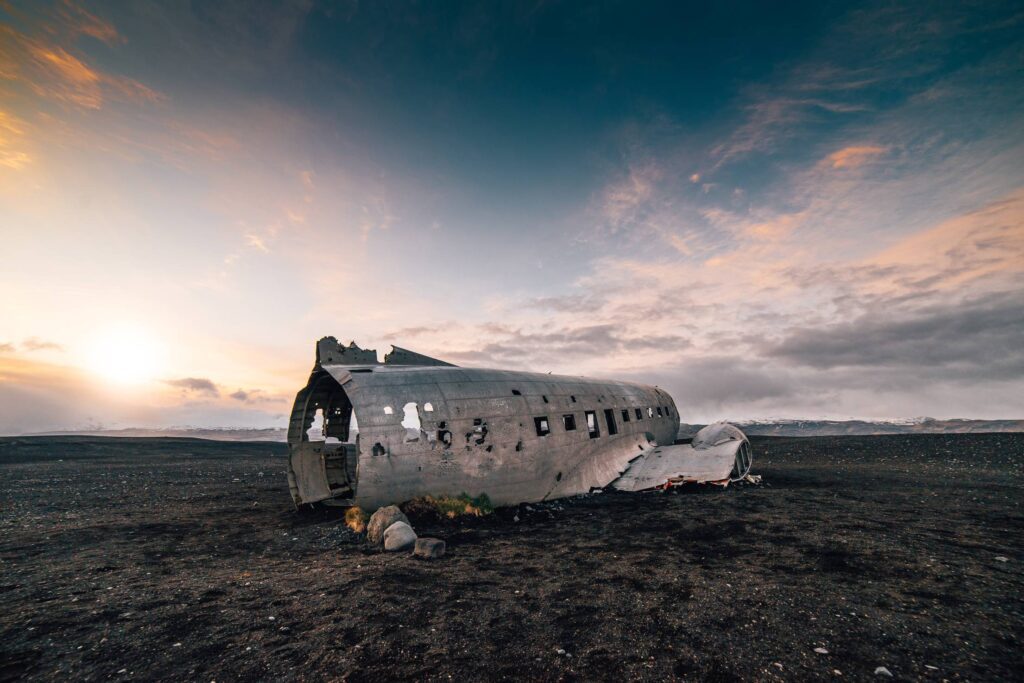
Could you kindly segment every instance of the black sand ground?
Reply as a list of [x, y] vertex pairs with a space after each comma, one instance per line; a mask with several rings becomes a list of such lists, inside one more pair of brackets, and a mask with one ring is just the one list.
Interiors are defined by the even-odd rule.
[[64, 437], [0, 440], [0, 677], [58, 680], [159, 679], [167, 680], [606, 679], [876, 679], [875, 667], [884, 666], [898, 679], [1022, 680], [1024, 434], [755, 439], [755, 470], [767, 485], [663, 494], [603, 494], [528, 510], [508, 510], [467, 524], [415, 521], [419, 531], [446, 538], [450, 555], [434, 563], [379, 552], [339, 525], [340, 511], [298, 516], [292, 509], [284, 479], [283, 445]]

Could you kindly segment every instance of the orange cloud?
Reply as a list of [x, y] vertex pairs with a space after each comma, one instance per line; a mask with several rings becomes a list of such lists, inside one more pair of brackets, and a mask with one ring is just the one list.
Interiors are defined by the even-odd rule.
[[760, 240], [779, 240], [789, 236], [803, 221], [806, 216], [805, 212], [782, 214], [770, 220], [749, 224], [744, 228], [743, 233], [748, 238]]
[[19, 170], [31, 162], [31, 157], [27, 152], [20, 148], [24, 140], [26, 127], [23, 121], [0, 109], [0, 166], [4, 166], [15, 170]]
[[959, 290], [971, 283], [999, 275], [1024, 273], [1024, 188], [1020, 188], [1007, 196], [975, 211], [948, 220], [932, 228], [908, 237], [877, 255], [869, 264], [879, 266], [895, 266], [901, 268], [901, 282], [909, 286], [925, 287], [932, 289]]
[[779, 241], [788, 237], [805, 222], [808, 216], [808, 210], [792, 213], [777, 214], [772, 216], [757, 215], [746, 216], [719, 209], [712, 208], [701, 211], [702, 216], [710, 223], [716, 227], [730, 231], [733, 235], [746, 241]]
[[28, 82], [30, 86], [38, 95], [68, 102], [87, 108], [98, 109], [102, 103], [99, 75], [82, 62], [59, 47], [48, 47], [38, 43], [26, 41], [29, 51], [40, 71], [50, 77], [43, 79], [33, 79]]
[[827, 157], [827, 161], [833, 169], [855, 168], [870, 162], [880, 155], [884, 154], [889, 151], [888, 147], [877, 146], [873, 145], [863, 145], [859, 146], [851, 146], [838, 150]]
[[0, 78], [24, 83], [38, 96], [89, 109], [100, 109], [106, 96], [137, 102], [154, 102], [164, 99], [163, 95], [132, 79], [99, 72], [61, 46], [26, 36], [9, 27], [0, 27]]
[[69, 0], [65, 0], [57, 10], [57, 16], [66, 27], [73, 33], [89, 36], [109, 45], [126, 42], [124, 38], [119, 35], [113, 24], [89, 12], [78, 4]]

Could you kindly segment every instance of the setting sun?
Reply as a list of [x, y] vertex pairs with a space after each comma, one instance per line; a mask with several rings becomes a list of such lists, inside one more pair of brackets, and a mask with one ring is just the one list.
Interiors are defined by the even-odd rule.
[[90, 371], [110, 382], [123, 385], [138, 385], [154, 379], [163, 369], [164, 351], [162, 343], [153, 335], [144, 329], [134, 325], [125, 324], [104, 329], [98, 332], [89, 343], [87, 348], [86, 365]]

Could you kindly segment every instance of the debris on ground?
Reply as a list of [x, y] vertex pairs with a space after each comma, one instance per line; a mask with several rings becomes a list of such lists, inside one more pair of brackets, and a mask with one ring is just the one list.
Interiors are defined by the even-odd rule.
[[426, 559], [436, 559], [442, 557], [446, 551], [446, 545], [445, 541], [435, 538], [417, 538], [415, 542], [414, 555]]

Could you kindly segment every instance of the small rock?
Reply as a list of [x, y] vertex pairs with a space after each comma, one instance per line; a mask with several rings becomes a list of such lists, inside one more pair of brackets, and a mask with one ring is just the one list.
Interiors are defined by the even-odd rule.
[[930, 665], [925, 665], [925, 668], [931, 670], [938, 670], [938, 667], [937, 667]]
[[994, 559], [999, 562], [1004, 562], [1004, 563], [1009, 561], [1009, 558], [1005, 556], [996, 556]]
[[818, 648], [814, 648], [814, 652], [818, 653], [819, 654], [828, 654], [829, 652], [826, 648], [822, 647], [816, 647]]
[[417, 538], [415, 542], [414, 553], [415, 556], [427, 559], [434, 559], [442, 557], [446, 551], [446, 545], [445, 541], [434, 538]]
[[560, 648], [556, 650], [556, 654], [560, 656], [564, 656], [566, 654], [566, 650]]
[[384, 547], [386, 551], [401, 551], [413, 548], [417, 540], [417, 536], [412, 528], [407, 522], [401, 521], [396, 521], [387, 528], [384, 532]]
[[874, 671], [874, 675], [880, 675], [889, 677], [893, 677], [893, 675], [887, 668], [883, 666], [878, 666]]
[[367, 525], [367, 539], [370, 543], [379, 544], [383, 542], [385, 530], [398, 521], [402, 521], [409, 525], [409, 520], [396, 505], [381, 507], [373, 513]]

